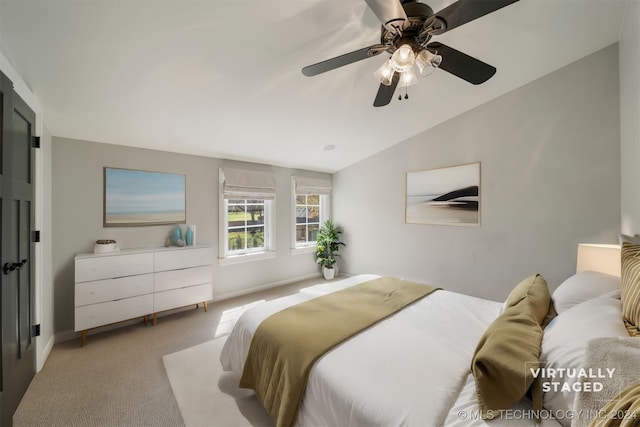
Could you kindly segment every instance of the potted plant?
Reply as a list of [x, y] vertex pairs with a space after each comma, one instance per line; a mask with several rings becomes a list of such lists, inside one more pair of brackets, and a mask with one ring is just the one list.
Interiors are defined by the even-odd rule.
[[322, 266], [324, 276], [326, 280], [330, 280], [334, 278], [335, 272], [336, 257], [340, 256], [339, 251], [340, 245], [345, 246], [345, 244], [340, 240], [342, 232], [331, 220], [326, 220], [321, 226], [317, 235], [316, 254], [316, 262]]

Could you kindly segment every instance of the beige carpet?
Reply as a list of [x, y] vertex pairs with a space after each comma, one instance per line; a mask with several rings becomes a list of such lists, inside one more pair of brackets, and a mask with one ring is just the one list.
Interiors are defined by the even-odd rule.
[[175, 397], [178, 403], [186, 427], [233, 427], [237, 426], [272, 427], [272, 422], [252, 391], [238, 388], [239, 375], [223, 372], [219, 357], [226, 337], [221, 337], [163, 357], [164, 365]]

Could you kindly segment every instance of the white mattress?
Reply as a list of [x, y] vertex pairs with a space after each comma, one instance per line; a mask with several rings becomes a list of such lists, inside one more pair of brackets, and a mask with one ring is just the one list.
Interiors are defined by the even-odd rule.
[[[348, 340], [320, 358], [311, 371], [296, 424], [300, 426], [459, 426], [533, 425], [533, 420], [495, 420], [489, 423], [479, 420], [473, 379], [470, 373], [470, 364], [477, 342], [486, 329], [502, 310], [502, 303], [495, 302], [446, 291], [440, 290]], [[241, 316], [227, 340], [221, 354], [221, 362], [225, 370], [240, 373], [250, 345], [252, 335], [262, 320], [283, 308], [378, 277], [377, 275], [361, 275], [335, 282], [330, 282], [304, 289], [293, 295], [267, 302], [250, 309]], [[554, 420], [541, 425], [559, 426]], [[524, 401], [518, 408], [526, 408]]]

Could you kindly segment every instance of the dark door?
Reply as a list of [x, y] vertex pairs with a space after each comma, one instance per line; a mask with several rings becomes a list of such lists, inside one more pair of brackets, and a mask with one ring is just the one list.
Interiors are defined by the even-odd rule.
[[0, 373], [0, 426], [12, 425], [12, 417], [34, 374], [35, 368], [35, 341], [32, 337], [32, 325], [34, 301], [33, 265], [32, 260], [33, 198], [32, 171], [33, 157], [32, 146], [35, 115], [29, 108], [13, 91], [13, 85], [7, 77], [0, 73], [1, 118], [0, 123], [0, 196], [1, 244], [0, 253], [1, 321], [2, 361]]

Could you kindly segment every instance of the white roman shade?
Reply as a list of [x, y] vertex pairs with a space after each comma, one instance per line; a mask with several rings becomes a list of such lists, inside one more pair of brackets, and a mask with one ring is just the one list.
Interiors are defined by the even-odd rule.
[[331, 195], [332, 186], [331, 181], [324, 179], [313, 178], [303, 177], [294, 177], [295, 183], [295, 191], [296, 195], [313, 195], [317, 194], [322, 195]]
[[274, 173], [242, 170], [237, 169], [223, 168], [222, 170], [223, 186], [223, 194], [225, 199], [255, 199], [274, 200], [276, 195], [276, 181]]

